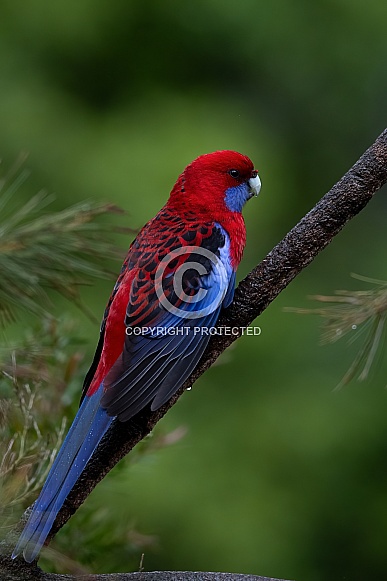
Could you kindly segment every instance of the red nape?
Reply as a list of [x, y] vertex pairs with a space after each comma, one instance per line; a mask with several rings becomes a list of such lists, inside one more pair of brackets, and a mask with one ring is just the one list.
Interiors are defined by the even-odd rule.
[[[200, 220], [220, 224], [227, 232], [231, 240], [230, 259], [232, 266], [236, 269], [241, 259], [246, 240], [245, 223], [241, 213], [232, 211], [226, 205], [225, 196], [228, 189], [242, 184], [251, 178], [255, 172], [253, 163], [248, 157], [237, 152], [225, 150], [200, 156], [187, 166], [180, 176], [171, 192], [167, 205], [175, 214], [183, 217], [192, 213]], [[238, 170], [239, 178], [234, 178], [230, 173], [231, 170]]]

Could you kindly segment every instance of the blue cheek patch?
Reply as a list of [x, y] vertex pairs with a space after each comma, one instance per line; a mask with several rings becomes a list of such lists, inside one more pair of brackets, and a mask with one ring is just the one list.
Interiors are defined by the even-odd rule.
[[243, 207], [246, 202], [250, 197], [249, 189], [247, 184], [244, 183], [237, 186], [226, 189], [225, 202], [229, 210], [235, 212], [241, 212]]

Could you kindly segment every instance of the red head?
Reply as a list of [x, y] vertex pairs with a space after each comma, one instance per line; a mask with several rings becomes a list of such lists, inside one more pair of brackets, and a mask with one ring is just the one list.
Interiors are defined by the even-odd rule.
[[245, 202], [254, 195], [258, 195], [260, 184], [258, 174], [249, 158], [237, 152], [225, 150], [202, 155], [189, 164], [178, 179], [172, 191], [168, 202], [168, 206], [172, 206], [178, 211], [193, 211], [199, 216], [208, 217], [216, 221], [226, 213], [232, 212], [240, 213]]

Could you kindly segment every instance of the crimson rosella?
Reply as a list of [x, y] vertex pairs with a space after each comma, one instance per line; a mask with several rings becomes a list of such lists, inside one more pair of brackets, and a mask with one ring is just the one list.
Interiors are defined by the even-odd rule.
[[245, 225], [241, 212], [245, 202], [260, 191], [260, 180], [249, 157], [233, 151], [218, 151], [199, 157], [186, 167], [174, 186], [166, 204], [155, 217], [144, 226], [132, 243], [105, 310], [94, 360], [85, 378], [80, 408], [48, 475], [45, 484], [14, 550], [13, 558], [22, 552], [27, 563], [36, 559], [65, 500], [114, 420], [125, 422], [146, 407], [156, 410], [168, 401], [190, 375], [205, 350], [210, 337], [209, 329], [214, 327], [222, 307], [227, 307], [233, 299], [236, 272], [245, 246]]

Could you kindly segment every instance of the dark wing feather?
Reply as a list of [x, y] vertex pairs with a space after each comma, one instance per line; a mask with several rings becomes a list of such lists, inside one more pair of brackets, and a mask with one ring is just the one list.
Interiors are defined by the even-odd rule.
[[[116, 416], [125, 422], [151, 402], [151, 410], [159, 409], [178, 390], [196, 366], [208, 343], [210, 336], [201, 332], [195, 332], [194, 328], [212, 327], [216, 324], [223, 301], [229, 303], [233, 294], [235, 275], [229, 264], [228, 255], [229, 250], [227, 234], [217, 225], [206, 225], [206, 236], [191, 236], [184, 240], [188, 254], [176, 261], [170, 269], [166, 268], [162, 280], [163, 290], [169, 302], [177, 311], [167, 309], [160, 302], [156, 293], [155, 273], [160, 262], [175, 244], [169, 245], [162, 249], [158, 246], [153, 253], [142, 254], [137, 274], [134, 278], [127, 308], [126, 325], [131, 334], [126, 334], [123, 352], [104, 379], [105, 391], [100, 403], [110, 416]], [[206, 291], [204, 299], [196, 302], [183, 300], [175, 291], [173, 284], [173, 276], [177, 268], [187, 262], [198, 262], [204, 266], [207, 274], [199, 276], [195, 269], [187, 269], [182, 281], [185, 295], [195, 297], [202, 288]], [[197, 247], [199, 240], [201, 248], [205, 248], [217, 256], [223, 265], [223, 274], [200, 252], [190, 251], [190, 245]], [[181, 249], [182, 243], [181, 237], [176, 247]], [[133, 331], [141, 329], [142, 334], [135, 335]]]

